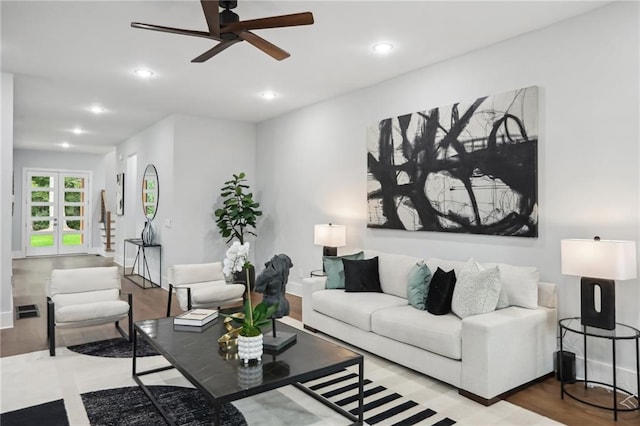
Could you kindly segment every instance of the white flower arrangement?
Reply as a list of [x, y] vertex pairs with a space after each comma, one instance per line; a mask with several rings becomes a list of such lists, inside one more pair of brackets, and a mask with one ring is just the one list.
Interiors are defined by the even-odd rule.
[[228, 276], [235, 272], [242, 272], [245, 267], [249, 267], [248, 257], [251, 243], [247, 242], [241, 245], [239, 241], [234, 241], [230, 248], [226, 251], [226, 257], [223, 262], [223, 273]]
[[239, 334], [243, 336], [250, 337], [260, 335], [261, 331], [260, 327], [269, 323], [271, 317], [277, 308], [278, 304], [268, 306], [263, 302], [259, 303], [254, 309], [251, 300], [251, 293], [248, 268], [252, 265], [248, 260], [250, 245], [248, 242], [242, 244], [238, 241], [234, 241], [226, 253], [226, 257], [223, 262], [223, 272], [226, 276], [230, 276], [235, 272], [241, 272], [244, 270], [246, 274], [246, 299], [244, 305], [244, 315], [242, 328]]

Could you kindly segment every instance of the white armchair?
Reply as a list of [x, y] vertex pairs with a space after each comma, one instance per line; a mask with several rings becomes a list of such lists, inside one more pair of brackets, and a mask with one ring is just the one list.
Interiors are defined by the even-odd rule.
[[218, 308], [223, 305], [242, 300], [245, 289], [244, 284], [238, 284], [226, 283], [221, 262], [213, 262], [215, 263], [189, 264], [174, 265], [168, 269], [169, 287], [167, 310], [167, 316], [170, 316], [172, 295], [175, 291], [176, 296], [183, 311], [199, 308]]
[[[50, 356], [55, 356], [55, 331], [57, 327], [66, 328], [98, 325], [113, 322], [121, 335], [131, 341], [133, 325], [132, 318], [132, 295], [128, 293], [128, 301], [121, 300], [121, 283], [118, 267], [97, 267], [53, 270], [50, 278], [46, 283], [47, 305], [47, 336], [49, 343]], [[119, 321], [128, 317], [128, 336], [119, 325]]]

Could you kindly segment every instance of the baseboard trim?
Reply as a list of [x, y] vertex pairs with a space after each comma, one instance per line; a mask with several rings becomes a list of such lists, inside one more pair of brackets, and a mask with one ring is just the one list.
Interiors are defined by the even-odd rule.
[[14, 326], [14, 315], [13, 311], [8, 311], [10, 312], [1, 312], [0, 315], [0, 329], [13, 328]]
[[530, 386], [545, 380], [556, 375], [553, 371], [540, 377], [519, 386], [503, 393], [495, 397], [488, 399], [475, 394], [470, 392], [463, 389], [459, 389], [458, 392], [460, 395], [470, 399], [485, 406], [489, 406], [506, 398]]
[[304, 296], [303, 295], [303, 285], [297, 282], [292, 281], [288, 281], [286, 289], [286, 293], [289, 294], [300, 297]]
[[303, 328], [310, 331], [317, 334], [318, 330], [305, 324], [303, 324]]

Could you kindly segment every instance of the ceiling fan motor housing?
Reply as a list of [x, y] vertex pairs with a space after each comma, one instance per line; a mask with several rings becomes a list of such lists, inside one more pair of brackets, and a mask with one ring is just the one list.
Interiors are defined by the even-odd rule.
[[[226, 9], [219, 14], [219, 21], [221, 27], [228, 24], [233, 23], [239, 22], [239, 16], [235, 13], [227, 9]], [[222, 32], [220, 35], [221, 38], [225, 40], [230, 40], [238, 38], [236, 34], [232, 32]]]
[[225, 9], [233, 9], [237, 7], [237, 0], [222, 0], [220, 1], [219, 2], [219, 6]]

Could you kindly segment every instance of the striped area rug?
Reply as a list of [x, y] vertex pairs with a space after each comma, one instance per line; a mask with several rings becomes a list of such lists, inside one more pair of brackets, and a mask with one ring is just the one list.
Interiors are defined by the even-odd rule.
[[[388, 425], [399, 426], [407, 426], [416, 424], [438, 426], [449, 426], [457, 423], [448, 417], [441, 416], [433, 410], [419, 404], [365, 378], [364, 383], [364, 420], [366, 424], [384, 426]], [[303, 383], [306, 387], [353, 414], [357, 416], [358, 402], [358, 375], [345, 369], [332, 375]]]

